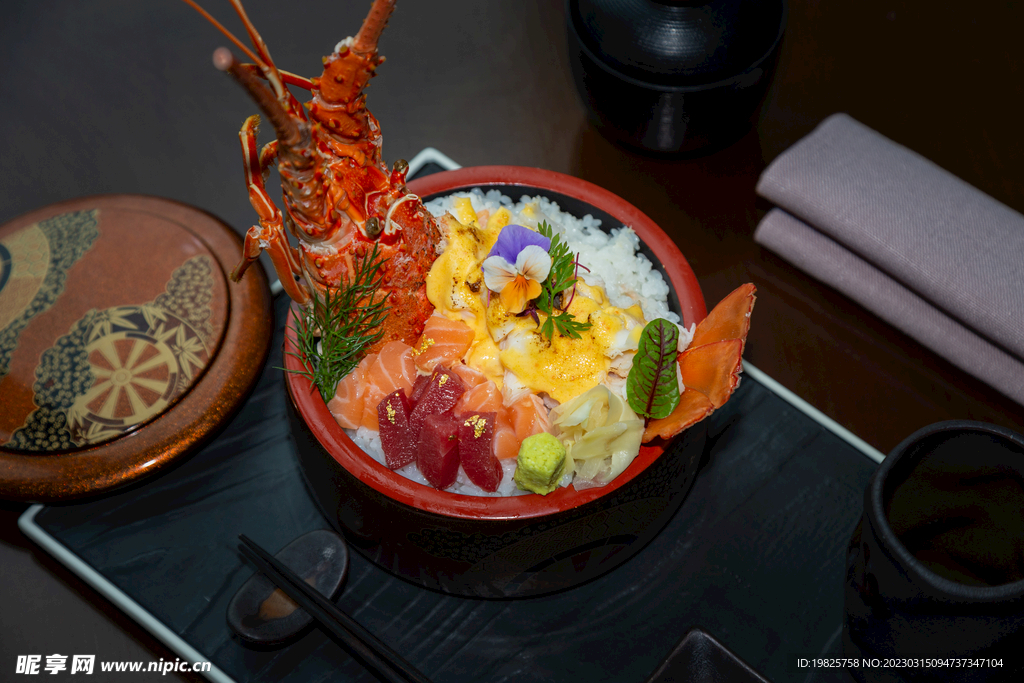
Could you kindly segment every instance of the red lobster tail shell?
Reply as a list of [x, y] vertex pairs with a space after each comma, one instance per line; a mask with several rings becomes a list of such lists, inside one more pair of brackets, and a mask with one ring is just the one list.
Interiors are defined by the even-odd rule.
[[725, 403], [739, 384], [739, 375], [742, 369], [742, 354], [749, 329], [751, 313], [754, 305], [756, 288], [749, 283], [739, 287], [723, 299], [697, 327], [690, 345], [677, 359], [685, 389], [675, 410], [667, 417], [650, 421], [646, 426], [643, 439], [645, 443], [659, 437], [668, 439], [705, 418]]

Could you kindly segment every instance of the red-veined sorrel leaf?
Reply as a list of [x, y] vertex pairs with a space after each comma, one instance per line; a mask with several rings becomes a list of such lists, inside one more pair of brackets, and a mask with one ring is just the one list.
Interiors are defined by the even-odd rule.
[[679, 333], [677, 326], [666, 320], [658, 318], [648, 323], [643, 330], [627, 381], [627, 397], [629, 405], [639, 416], [657, 419], [667, 417], [679, 403], [680, 397], [677, 376], [677, 349]]

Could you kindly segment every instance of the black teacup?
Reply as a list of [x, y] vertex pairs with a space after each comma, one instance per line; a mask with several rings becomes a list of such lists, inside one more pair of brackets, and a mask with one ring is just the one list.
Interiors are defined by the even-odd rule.
[[848, 548], [843, 639], [846, 655], [861, 662], [851, 673], [859, 681], [987, 681], [1020, 680], [1024, 671], [1024, 436], [990, 424], [966, 421], [948, 421], [925, 427], [904, 440], [879, 466], [865, 493], [865, 512]]

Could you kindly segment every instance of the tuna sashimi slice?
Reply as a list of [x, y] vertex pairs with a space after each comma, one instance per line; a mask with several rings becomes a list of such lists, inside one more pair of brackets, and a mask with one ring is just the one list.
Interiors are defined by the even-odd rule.
[[413, 385], [412, 392], [409, 397], [410, 404], [413, 408], [418, 403], [424, 392], [429, 384], [430, 379], [430, 375], [419, 375], [416, 379]]
[[502, 479], [502, 467], [492, 450], [492, 443], [494, 436], [496, 414], [492, 412], [479, 412], [460, 417], [458, 425], [459, 447], [459, 457], [464, 470], [471, 481], [485, 491], [492, 492], [496, 491]]
[[410, 404], [403, 390], [397, 389], [382, 400], [378, 406], [378, 420], [380, 428], [381, 445], [385, 455], [385, 463], [390, 469], [395, 470], [405, 466], [416, 460], [418, 436], [412, 429], [409, 423]]
[[460, 458], [459, 459], [458, 423], [452, 414], [438, 414], [425, 417], [417, 442], [416, 462], [420, 471], [430, 484], [438, 489], [445, 489], [455, 483], [457, 477]]
[[367, 369], [376, 359], [376, 354], [368, 354], [353, 371], [339, 382], [334, 397], [328, 403], [327, 407], [341, 427], [348, 429], [357, 429], [362, 423], [366, 386], [365, 377]]
[[474, 413], [495, 413], [494, 438], [492, 442], [494, 455], [500, 459], [517, 457], [521, 441], [516, 433], [507, 408], [502, 404], [503, 394], [492, 380], [487, 380], [473, 387], [464, 393], [455, 407], [455, 414], [461, 417]]
[[432, 375], [429, 382], [420, 399], [414, 407], [410, 416], [410, 423], [414, 430], [419, 430], [424, 423], [425, 418], [430, 415], [438, 415], [451, 412], [465, 391], [465, 387], [456, 375], [444, 368], [437, 368]]
[[415, 346], [414, 357], [416, 366], [425, 371], [433, 371], [438, 364], [450, 365], [460, 360], [469, 349], [475, 338], [474, 330], [464, 322], [452, 320], [442, 315], [434, 315], [427, 319], [422, 336]]

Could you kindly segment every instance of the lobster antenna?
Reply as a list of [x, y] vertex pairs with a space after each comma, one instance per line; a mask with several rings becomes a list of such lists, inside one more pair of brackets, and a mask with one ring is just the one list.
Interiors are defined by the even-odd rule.
[[243, 43], [221, 24], [193, 0], [182, 0], [194, 9], [215, 27], [249, 57], [255, 63], [262, 69], [269, 69], [268, 65], [255, 54]]
[[353, 42], [353, 48], [358, 52], [365, 53], [375, 49], [380, 36], [386, 26], [387, 22], [395, 7], [395, 0], [375, 0], [359, 32]]
[[250, 71], [238, 63], [229, 49], [221, 47], [213, 52], [213, 63], [216, 68], [229, 74], [241, 84], [267, 116], [276, 131], [278, 139], [282, 145], [293, 148], [302, 143], [303, 134], [299, 124], [291, 117], [271, 90]]
[[[278, 83], [274, 84], [272, 79], [269, 78], [277, 91], [280, 81], [280, 74], [270, 55], [267, 45], [250, 20], [240, 0], [231, 0], [231, 4], [242, 21], [250, 38], [255, 48], [272, 71]], [[281, 96], [281, 91], [277, 94]]]

